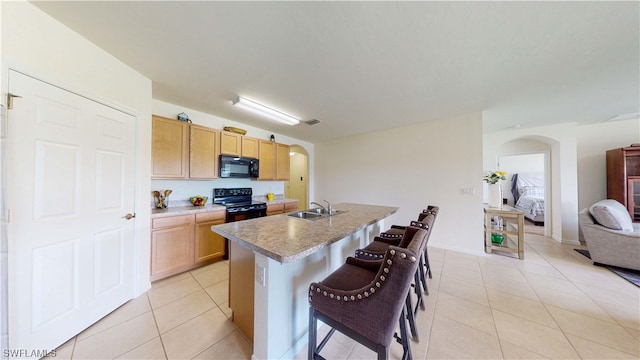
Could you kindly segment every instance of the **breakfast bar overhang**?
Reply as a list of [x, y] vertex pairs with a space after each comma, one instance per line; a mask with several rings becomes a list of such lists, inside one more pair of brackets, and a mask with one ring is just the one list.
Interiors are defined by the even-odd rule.
[[230, 240], [229, 269], [229, 306], [234, 310], [233, 319], [248, 338], [253, 340], [253, 359], [291, 359], [307, 344], [308, 324], [308, 288], [310, 283], [321, 280], [344, 263], [346, 258], [353, 255], [356, 249], [364, 247], [384, 229], [384, 219], [396, 212], [398, 207], [343, 203], [332, 206], [340, 213], [313, 220], [297, 218], [284, 214], [213, 226], [211, 230]]

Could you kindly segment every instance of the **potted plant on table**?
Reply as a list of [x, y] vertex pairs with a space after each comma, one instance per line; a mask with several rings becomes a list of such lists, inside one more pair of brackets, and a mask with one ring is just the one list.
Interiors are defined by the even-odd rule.
[[501, 180], [506, 180], [506, 176], [507, 172], [500, 170], [494, 171], [486, 171], [483, 180], [489, 184], [488, 191], [488, 205], [491, 207], [495, 207], [499, 208], [502, 204], [502, 195]]

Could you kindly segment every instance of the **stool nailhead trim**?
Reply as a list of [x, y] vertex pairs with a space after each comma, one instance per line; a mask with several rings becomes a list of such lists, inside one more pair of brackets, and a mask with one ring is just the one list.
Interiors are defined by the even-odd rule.
[[384, 238], [390, 238], [392, 239], [397, 238], [401, 238], [405, 235], [403, 234], [393, 234], [384, 232], [379, 234], [379, 237]]
[[[312, 298], [314, 294], [314, 291], [318, 293], [322, 293], [323, 296], [333, 299], [345, 301], [349, 301], [362, 300], [364, 294], [364, 298], [368, 297], [376, 291], [376, 288], [380, 288], [382, 286], [381, 282], [384, 282], [386, 279], [385, 275], [380, 275], [379, 280], [381, 281], [376, 281], [375, 286], [370, 288], [362, 293], [354, 295], [348, 296], [342, 296], [329, 293], [325, 290], [323, 291], [318, 287], [312, 284], [310, 287], [309, 298], [309, 302], [312, 302]], [[386, 264], [389, 265], [383, 268], [383, 273], [388, 274], [393, 263], [392, 259], [387, 259]], [[403, 252], [400, 252], [400, 258], [407, 259], [407, 254]], [[392, 256], [396, 255], [396, 249], [392, 249], [388, 251]], [[412, 256], [408, 259], [412, 262], [415, 262], [416, 260], [415, 256]], [[366, 254], [366, 252], [358, 250], [359, 253]]]

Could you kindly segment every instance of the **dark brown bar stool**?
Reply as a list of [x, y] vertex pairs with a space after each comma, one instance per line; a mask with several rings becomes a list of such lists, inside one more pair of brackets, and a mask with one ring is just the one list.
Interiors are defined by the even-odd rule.
[[[389, 243], [393, 243], [397, 246], [403, 248], [407, 246], [410, 240], [417, 231], [422, 229], [427, 231], [424, 247], [427, 245], [430, 234], [430, 229], [434, 218], [432, 214], [429, 214], [424, 218], [425, 222], [418, 222], [412, 221], [410, 226], [405, 229], [401, 235], [393, 235], [390, 240], [379, 236], [374, 238], [374, 241], [362, 249], [356, 250], [355, 257], [361, 259], [374, 260], [383, 257], [386, 251], [391, 246]], [[420, 342], [415, 319], [418, 309], [425, 309], [420, 282], [427, 284], [424, 276], [422, 258], [422, 254], [419, 261], [419, 265], [414, 275], [414, 280], [411, 285], [414, 289], [417, 299], [415, 309], [413, 306], [410, 292], [407, 293], [406, 300], [406, 315], [410, 326], [410, 330], [412, 337], [415, 342]]]
[[[418, 266], [419, 258], [424, 246], [427, 230], [420, 229], [415, 232], [406, 248], [390, 246], [382, 259], [370, 261], [348, 257], [346, 263], [320, 282], [311, 284], [309, 290], [309, 334], [308, 359], [324, 359], [319, 353], [333, 334], [337, 330], [376, 352], [378, 359], [387, 359], [390, 345], [394, 337], [403, 347], [403, 359], [412, 359], [411, 350], [407, 335], [404, 311], [405, 299]], [[320, 320], [332, 328], [324, 339], [318, 345], [317, 340], [317, 320]], [[400, 335], [396, 334], [395, 330], [398, 323], [400, 327]]]
[[[439, 207], [432, 205], [428, 205], [426, 209], [422, 210], [418, 217], [417, 221], [422, 221], [429, 214], [434, 214], [434, 223], [439, 211]], [[432, 278], [431, 268], [430, 267], [428, 255], [428, 248], [425, 246], [423, 263], [424, 263], [426, 275], [430, 278]], [[406, 227], [407, 226], [393, 225], [385, 232], [386, 234], [393, 235], [401, 234]], [[428, 288], [427, 290], [426, 280], [422, 283], [424, 291], [428, 294]]]

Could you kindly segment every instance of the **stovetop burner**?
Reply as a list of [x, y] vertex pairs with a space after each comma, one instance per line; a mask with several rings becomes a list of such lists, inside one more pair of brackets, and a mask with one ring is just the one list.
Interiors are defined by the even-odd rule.
[[224, 205], [227, 209], [227, 211], [246, 211], [258, 209], [266, 209], [266, 203], [252, 200], [252, 188], [215, 188], [213, 191], [213, 203], [215, 204]]

